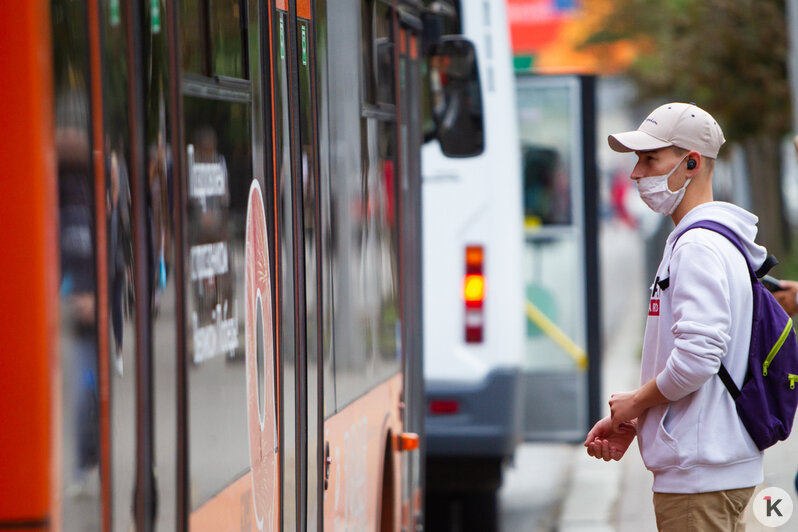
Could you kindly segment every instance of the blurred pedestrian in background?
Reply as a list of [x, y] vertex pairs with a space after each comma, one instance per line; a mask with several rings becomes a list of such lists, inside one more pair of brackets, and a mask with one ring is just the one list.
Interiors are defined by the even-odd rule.
[[[715, 160], [725, 137], [714, 118], [693, 104], [671, 103], [656, 108], [636, 130], [609, 136], [610, 147], [618, 152], [635, 152], [639, 159], [631, 174], [642, 200], [655, 212], [670, 216], [676, 226], [668, 238], [652, 288], [642, 354], [641, 387], [633, 392], [612, 394], [610, 401], [611, 415], [599, 421], [588, 434], [584, 443], [590, 456], [619, 461], [636, 435], [644, 462], [654, 476], [653, 489], [657, 525], [660, 531], [740, 531], [746, 528], [742, 517], [756, 485], [763, 481], [762, 455], [739, 419], [734, 402], [720, 378], [716, 377], [722, 361], [734, 381], [741, 384], [747, 369], [753, 300], [746, 258], [756, 269], [767, 259], [766, 249], [754, 243], [758, 217], [732, 204], [713, 201], [712, 178]], [[693, 224], [707, 219], [731, 229], [742, 243], [747, 257], [722, 235], [705, 229], [685, 230]]]

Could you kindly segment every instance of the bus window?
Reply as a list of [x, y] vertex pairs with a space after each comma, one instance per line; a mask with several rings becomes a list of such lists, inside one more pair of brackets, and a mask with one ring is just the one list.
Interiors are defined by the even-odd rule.
[[306, 369], [307, 429], [307, 518], [306, 525], [308, 530], [317, 530], [320, 506], [319, 465], [318, 459], [321, 415], [319, 396], [320, 371], [319, 356], [321, 347], [319, 333], [321, 325], [320, 291], [321, 287], [317, 282], [319, 243], [318, 195], [317, 188], [317, 159], [314, 116], [314, 91], [312, 75], [315, 57], [310, 45], [312, 28], [310, 22], [299, 19], [297, 29], [299, 58], [298, 63], [300, 131], [300, 169], [302, 180], [303, 228], [304, 238], [307, 359]]
[[53, 17], [55, 124], [55, 142], [57, 155], [60, 259], [60, 320], [61, 397], [57, 398], [60, 409], [55, 415], [62, 417], [61, 453], [62, 457], [63, 499], [62, 516], [65, 530], [99, 529], [101, 521], [99, 479], [100, 437], [98, 349], [96, 316], [97, 290], [93, 236], [95, 232], [94, 177], [90, 152], [90, 133], [91, 121], [85, 21], [85, 3], [57, 1], [52, 4]]
[[203, 75], [207, 77], [216, 76], [244, 79], [248, 78], [244, 63], [245, 59], [244, 49], [247, 20], [242, 21], [241, 4], [239, 0], [181, 0], [181, 52], [184, 72]]
[[250, 107], [245, 104], [216, 100], [184, 97], [188, 186], [188, 217], [186, 228], [188, 247], [186, 285], [186, 312], [189, 353], [188, 408], [189, 424], [191, 508], [195, 509], [244, 473], [249, 468], [247, 430], [246, 378], [244, 365], [243, 312], [244, 247], [247, 194], [252, 178]]
[[[169, 125], [171, 76], [169, 70], [169, 45], [172, 41], [171, 27], [162, 23], [164, 8], [155, 7], [142, 13], [150, 19], [143, 27], [149, 34], [146, 40], [151, 45], [144, 48], [145, 64], [150, 65], [142, 82], [145, 92], [145, 101], [150, 103], [142, 109], [148, 127], [144, 128], [144, 164], [142, 176], [147, 200], [147, 240], [151, 254], [148, 263], [150, 275], [149, 296], [152, 348], [152, 404], [157, 405], [153, 410], [153, 467], [157, 474], [154, 479], [155, 489], [159, 495], [154, 527], [158, 529], [172, 529], [177, 521], [177, 498], [178, 414], [176, 389], [179, 358], [176, 356], [178, 339], [177, 334], [179, 316], [173, 310], [176, 302], [178, 281], [175, 275], [175, 255], [182, 247], [176, 242], [174, 185], [176, 178], [173, 157], [174, 140], [171, 134], [175, 129]], [[121, 296], [111, 291], [111, 301], [118, 305]], [[135, 380], [135, 372], [130, 368], [126, 379]], [[112, 304], [111, 316], [120, 310]], [[124, 506], [119, 505], [116, 512], [121, 513]], [[108, 61], [118, 61], [117, 57], [111, 56]], [[133, 410], [131, 402], [124, 407]]]
[[111, 445], [111, 491], [113, 495], [111, 516], [113, 529], [126, 529], [133, 526], [134, 517], [130, 500], [136, 483], [135, 463], [136, 419], [135, 401], [136, 349], [136, 312], [134, 303], [135, 283], [133, 272], [134, 232], [129, 143], [128, 94], [126, 89], [128, 80], [127, 47], [125, 32], [126, 14], [121, 14], [118, 21], [104, 20], [103, 60], [117, 67], [103, 70], [104, 111], [103, 115], [107, 202], [107, 234], [109, 310], [109, 333]]
[[376, 75], [376, 99], [378, 103], [395, 104], [394, 45], [392, 18], [392, 10], [389, 6], [378, 1], [374, 5], [376, 12], [373, 17], [375, 29], [374, 43], [372, 48], [376, 66], [374, 70]]
[[[333, 156], [331, 174], [339, 178], [332, 186], [334, 213], [333, 234], [334, 293], [334, 341], [337, 407], [341, 409], [380, 382], [399, 371], [399, 339], [401, 332], [398, 305], [398, 250], [393, 234], [396, 212], [396, 124], [393, 106], [364, 104], [361, 108], [361, 121], [351, 123], [360, 134], [360, 165], [353, 171], [338, 167], [341, 160]], [[345, 23], [332, 20], [332, 11], [329, 29], [332, 41], [343, 48], [357, 45]], [[376, 57], [376, 49], [380, 44], [372, 38], [362, 40], [363, 57]], [[364, 4], [362, 28], [373, 28], [377, 9], [366, 9]], [[356, 96], [341, 91], [333, 96], [338, 101], [357, 103]], [[385, 71], [384, 83], [393, 85], [396, 77]], [[377, 80], [377, 74], [372, 70], [369, 78]], [[375, 62], [370, 62], [371, 68], [377, 68]], [[379, 12], [389, 15], [391, 10]]]
[[289, 91], [290, 81], [289, 72], [289, 18], [287, 13], [276, 9], [273, 13], [273, 34], [272, 58], [274, 62], [274, 152], [277, 230], [276, 256], [279, 285], [277, 289], [279, 304], [276, 315], [280, 317], [279, 350], [280, 362], [279, 381], [281, 393], [279, 400], [280, 404], [279, 423], [282, 482], [282, 525], [287, 531], [296, 528], [297, 518], [297, 487], [294, 481], [296, 477], [296, 433], [297, 429], [296, 406], [297, 395], [296, 382], [296, 355], [297, 347], [294, 309], [296, 305], [294, 275], [295, 267], [293, 237], [294, 231], [292, 203], [293, 176], [291, 164], [291, 138], [289, 108], [290, 104]]
[[243, 43], [240, 4], [240, 0], [210, 0], [209, 17], [209, 31], [211, 43], [211, 62], [214, 75], [238, 78], [247, 78], [244, 69]]
[[204, 25], [204, 21], [208, 13], [201, 11], [201, 5], [204, 9], [204, 0], [180, 0], [181, 55], [183, 71], [198, 74], [210, 74], [206, 70], [206, 55], [204, 47], [205, 33], [202, 29]]
[[376, 92], [374, 72], [374, 65], [375, 61], [373, 43], [375, 32], [373, 23], [374, 19], [374, 11], [377, 0], [361, 0], [361, 32], [360, 36], [361, 42], [361, 99], [363, 103], [375, 104], [375, 96]]

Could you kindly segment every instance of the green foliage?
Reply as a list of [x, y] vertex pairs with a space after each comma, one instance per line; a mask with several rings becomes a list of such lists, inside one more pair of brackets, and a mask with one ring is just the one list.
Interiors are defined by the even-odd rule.
[[641, 52], [630, 68], [629, 75], [637, 82], [641, 98], [693, 102], [711, 112], [721, 123], [727, 139], [732, 141], [762, 135], [779, 138], [790, 129], [790, 96], [787, 69], [788, 47], [784, 0], [618, 0], [613, 3], [603, 28], [592, 35], [585, 44], [607, 43], [627, 39], [640, 43]]

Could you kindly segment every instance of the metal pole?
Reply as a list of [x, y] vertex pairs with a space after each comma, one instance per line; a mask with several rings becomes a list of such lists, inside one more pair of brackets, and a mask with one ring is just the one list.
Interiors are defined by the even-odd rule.
[[786, 16], [788, 40], [788, 67], [790, 90], [792, 113], [792, 129], [794, 134], [798, 134], [798, 0], [786, 0]]

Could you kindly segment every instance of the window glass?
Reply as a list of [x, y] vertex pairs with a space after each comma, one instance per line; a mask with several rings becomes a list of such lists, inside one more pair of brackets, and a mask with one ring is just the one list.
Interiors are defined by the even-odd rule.
[[307, 493], [307, 526], [310, 531], [317, 528], [318, 493], [316, 489], [318, 485], [319, 466], [317, 458], [319, 433], [318, 428], [319, 414], [319, 338], [318, 329], [321, 309], [319, 305], [319, 295], [317, 289], [317, 259], [318, 253], [317, 238], [318, 234], [316, 172], [316, 152], [314, 140], [313, 105], [311, 87], [311, 72], [313, 55], [310, 51], [310, 24], [300, 20], [298, 24], [299, 47], [299, 83], [300, 125], [302, 193], [304, 228], [305, 283], [307, 358], [307, 465], [308, 488]]
[[372, 21], [374, 0], [362, 0], [361, 5], [361, 32], [360, 37], [361, 41], [360, 45], [361, 51], [361, 73], [360, 77], [361, 81], [362, 101], [366, 103], [373, 103], [375, 96], [375, 90], [373, 74], [374, 69], [373, 44], [373, 28]]
[[394, 44], [393, 31], [392, 8], [378, 1], [375, 6], [376, 12], [374, 18], [374, 24], [376, 28], [373, 50], [376, 62], [376, 72], [377, 102], [391, 104], [395, 103]]
[[[322, 231], [321, 238], [322, 309], [320, 318], [323, 322], [322, 334], [323, 356], [323, 389], [324, 393], [323, 410], [323, 418], [327, 417], [336, 411], [333, 346], [332, 265], [331, 254], [333, 245], [332, 234], [330, 176], [330, 117], [332, 113], [342, 111], [330, 87], [329, 37], [328, 33], [327, 8], [326, 3], [319, 3], [315, 15], [315, 42], [318, 58], [314, 65], [317, 75], [319, 93], [330, 96], [317, 99], [319, 128], [318, 132], [319, 168], [321, 215], [320, 227]], [[329, 105], [333, 102], [334, 109]]]
[[[360, 109], [364, 111], [357, 125], [348, 123], [349, 118], [340, 112], [331, 121], [331, 134], [340, 129], [359, 132], [359, 153], [332, 153], [331, 191], [332, 197], [332, 244], [333, 303], [336, 405], [339, 409], [361, 396], [375, 385], [399, 371], [401, 325], [398, 312], [398, 249], [396, 239], [396, 123], [392, 116], [388, 119], [369, 117], [370, 109]], [[328, 30], [336, 32], [331, 41], [344, 48], [354, 45], [351, 36], [331, 22]], [[366, 2], [372, 11], [363, 10], [361, 14], [364, 19], [376, 14], [374, 2]], [[346, 157], [358, 158], [359, 164], [352, 168]], [[351, 103], [337, 100], [340, 107], [351, 107]], [[361, 22], [363, 27], [372, 27], [373, 17], [368, 24]], [[341, 99], [357, 97], [344, 94]], [[372, 80], [377, 77], [372, 70]], [[393, 79], [391, 70], [390, 85]]]
[[125, 31], [126, 13], [121, 9], [118, 18], [104, 20], [107, 24], [103, 30], [103, 92], [104, 108], [103, 117], [107, 210], [106, 214], [109, 311], [109, 328], [111, 436], [112, 528], [118, 530], [132, 528], [134, 519], [132, 501], [136, 478], [135, 443], [136, 439], [135, 386], [136, 364], [136, 338], [135, 287], [133, 271], [133, 215], [129, 144], [127, 47]]
[[61, 516], [53, 516], [63, 523], [64, 530], [99, 529], [101, 520], [99, 474], [100, 441], [98, 352], [96, 319], [95, 232], [94, 189], [90, 142], [90, 99], [88, 89], [88, 44], [86, 40], [86, 4], [81, 1], [53, 0], [52, 5], [52, 27], [54, 59], [55, 135], [58, 178], [60, 265], [60, 336], [61, 384], [60, 410], [55, 414], [61, 417], [62, 493]]
[[528, 228], [543, 225], [567, 225], [572, 223], [572, 189], [570, 163], [574, 135], [570, 92], [559, 88], [537, 88], [517, 91], [519, 114], [519, 125], [521, 140], [525, 221]]
[[248, 22], [242, 12], [240, 0], [180, 0], [181, 40], [181, 51], [183, 71], [206, 76], [221, 76], [237, 78], [247, 78], [244, 62], [246, 58], [244, 32]]
[[398, 256], [399, 252], [397, 218], [397, 160], [396, 123], [392, 121], [379, 121], [379, 129], [377, 170], [373, 187], [375, 191], [376, 207], [374, 214], [374, 228], [380, 248], [378, 264], [381, 270], [373, 275], [377, 281], [371, 289], [379, 293], [378, 344], [379, 361], [375, 374], [376, 380], [380, 381], [398, 371], [400, 358], [401, 321], [399, 315], [399, 304]]
[[277, 250], [279, 307], [278, 312], [280, 326], [279, 335], [281, 407], [280, 414], [282, 496], [283, 508], [281, 512], [284, 530], [294, 530], [296, 526], [296, 428], [296, 356], [294, 306], [294, 261], [292, 203], [293, 176], [291, 170], [291, 142], [289, 126], [289, 111], [288, 26], [288, 15], [276, 10], [273, 33], [277, 42], [273, 48], [276, 65], [275, 74], [275, 115], [274, 119], [275, 137], [275, 173], [277, 194], [276, 199], [278, 246]]
[[246, 77], [243, 67], [242, 13], [240, 13], [240, 5], [239, 0], [210, 0], [209, 21], [209, 26], [211, 45], [213, 75], [241, 78]]
[[[177, 400], [177, 316], [174, 311], [176, 300], [176, 281], [174, 273], [174, 254], [176, 250], [174, 228], [174, 171], [170, 133], [171, 129], [168, 124], [170, 95], [169, 59], [170, 27], [164, 23], [165, 7], [162, 0], [159, 6], [143, 12], [149, 21], [143, 26], [148, 35], [142, 42], [145, 63], [151, 66], [144, 71], [145, 109], [145, 193], [147, 200], [147, 238], [150, 251], [149, 269], [152, 282], [150, 295], [153, 381], [154, 427], [154, 461], [156, 489], [159, 495], [155, 524], [156, 529], [173, 529], [177, 523]], [[123, 378], [134, 380], [135, 374], [130, 366]], [[111, 300], [121, 301], [121, 295], [111, 293]], [[112, 57], [104, 64], [109, 65], [118, 59]], [[132, 338], [133, 330], [126, 337]]]
[[189, 362], [189, 409], [190, 447], [189, 482], [191, 486], [191, 508], [195, 509], [249, 469], [243, 312], [245, 220], [249, 187], [252, 181], [250, 106], [246, 104], [186, 97], [184, 101], [187, 168], [188, 221], [186, 229], [188, 244], [186, 285], [187, 339]]
[[180, 21], [181, 45], [180, 49], [183, 71], [203, 75], [205, 63], [204, 56], [205, 18], [202, 12], [204, 0], [180, 0]]

